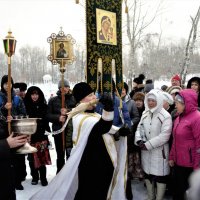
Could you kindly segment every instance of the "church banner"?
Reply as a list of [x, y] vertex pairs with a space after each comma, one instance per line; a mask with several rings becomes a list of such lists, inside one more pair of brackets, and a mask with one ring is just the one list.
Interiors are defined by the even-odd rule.
[[86, 0], [86, 19], [87, 41], [87, 67], [86, 72], [87, 82], [89, 83], [93, 90], [100, 90], [106, 92], [110, 92], [112, 89], [112, 79], [115, 81], [117, 89], [120, 94], [123, 86], [122, 65], [122, 24], [122, 5], [121, 1], [111, 0]]

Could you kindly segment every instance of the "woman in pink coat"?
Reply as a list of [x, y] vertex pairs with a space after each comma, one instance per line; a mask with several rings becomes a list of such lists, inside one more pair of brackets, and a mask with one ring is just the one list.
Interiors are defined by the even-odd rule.
[[188, 186], [188, 178], [194, 169], [200, 168], [200, 113], [197, 109], [197, 93], [193, 91], [195, 90], [189, 89], [182, 90], [176, 95], [175, 100], [176, 108], [179, 115], [176, 119], [174, 123], [173, 134], [173, 142], [172, 147], [170, 153], [169, 161], [169, 165], [174, 168], [174, 180], [176, 184], [173, 200], [184, 200], [185, 191], [187, 190]]

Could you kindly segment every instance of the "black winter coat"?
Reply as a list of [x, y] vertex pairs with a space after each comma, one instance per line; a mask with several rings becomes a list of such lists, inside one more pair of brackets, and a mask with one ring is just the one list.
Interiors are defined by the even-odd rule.
[[7, 124], [4, 120], [0, 120], [0, 199], [4, 199], [15, 200], [16, 198], [15, 194], [14, 177], [13, 158], [13, 154], [8, 144], [6, 139], [8, 136]]
[[[6, 93], [3, 89], [0, 93], [1, 104], [0, 107], [0, 199], [5, 199], [14, 200], [16, 199], [15, 190], [15, 176], [14, 171], [15, 159], [16, 155], [15, 153], [15, 149], [11, 150], [7, 142], [6, 138], [9, 136], [8, 131], [8, 125], [6, 121], [8, 112], [7, 111], [4, 106], [6, 104], [7, 100], [7, 95]], [[21, 115], [26, 115], [26, 112], [24, 104], [21, 98], [17, 96], [17, 98], [12, 90], [12, 105], [11, 114], [12, 116]], [[15, 105], [13, 98], [16, 97], [17, 101], [17, 105]]]
[[[48, 122], [46, 118], [47, 108], [46, 100], [45, 100], [43, 92], [38, 87], [34, 86], [33, 86], [29, 88], [25, 96], [24, 101], [27, 113], [27, 114], [29, 117], [30, 118], [39, 118], [37, 121], [37, 128], [36, 132], [32, 135], [31, 136], [31, 144], [35, 144], [34, 143], [43, 141], [48, 139], [47, 135], [45, 135], [45, 131], [50, 131], [50, 128]], [[39, 97], [37, 101], [35, 103], [31, 98], [31, 94], [35, 91], [37, 91], [39, 95]]]
[[[47, 112], [47, 120], [52, 123], [52, 127], [53, 131], [59, 130], [62, 126], [62, 124], [63, 123], [59, 122], [59, 118], [61, 114], [62, 101], [61, 98], [61, 93], [59, 90], [57, 93], [57, 96], [54, 97], [49, 100]], [[76, 106], [76, 103], [74, 97], [73, 98], [72, 94], [66, 94], [65, 97], [65, 105], [68, 110], [70, 110]]]

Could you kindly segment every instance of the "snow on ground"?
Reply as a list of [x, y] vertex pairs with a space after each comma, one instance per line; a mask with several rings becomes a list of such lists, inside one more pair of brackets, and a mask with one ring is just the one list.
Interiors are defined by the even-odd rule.
[[[26, 156], [26, 169], [27, 173], [26, 180], [21, 184], [24, 186], [24, 190], [16, 190], [17, 198], [17, 200], [27, 200], [34, 194], [43, 187], [39, 181], [38, 184], [39, 185], [31, 185], [32, 178], [30, 174], [30, 170], [27, 158]], [[56, 154], [54, 145], [54, 141], [51, 135], [49, 136], [48, 136], [50, 141], [52, 144], [52, 150], [51, 148], [50, 153], [51, 157], [52, 165], [47, 165], [47, 179], [49, 183], [56, 174]], [[43, 200], [45, 200], [44, 198]]]
[[[31, 181], [32, 179], [30, 174], [30, 170], [27, 159], [26, 160], [26, 165], [27, 175], [26, 180], [21, 184], [24, 186], [24, 190], [20, 191], [21, 190], [16, 190], [17, 200], [27, 200], [34, 194], [42, 188], [43, 186], [42, 187], [39, 181], [38, 185], [31, 185]], [[147, 192], [145, 187], [144, 186], [144, 182], [142, 181], [133, 180], [132, 183], [133, 200], [147, 200]], [[52, 143], [52, 149], [50, 150], [52, 165], [48, 165], [47, 168], [47, 179], [49, 183], [55, 176], [56, 174], [56, 154], [54, 145], [54, 141], [51, 135], [50, 134], [49, 139]], [[164, 200], [172, 200], [172, 198], [170, 197], [165, 197]], [[62, 199], [54, 199], [57, 200], [64, 200]], [[44, 200], [50, 200], [48, 199], [41, 199]]]
[[[43, 186], [42, 187], [39, 181], [38, 185], [31, 185], [31, 179], [29, 167], [28, 162], [26, 162], [27, 175], [26, 180], [21, 184], [24, 186], [24, 190], [21, 191], [17, 190], [16, 192], [17, 196], [17, 200], [27, 200], [34, 194], [42, 188]], [[144, 182], [142, 181], [134, 180], [133, 179], [132, 184], [133, 200], [147, 200], [147, 192], [145, 187], [144, 186]], [[52, 162], [52, 165], [47, 166], [47, 178], [49, 182], [52, 180], [56, 173], [56, 166], [55, 162], [56, 160], [55, 149], [51, 149], [53, 150], [50, 150]], [[167, 196], [163, 199], [166, 200], [172, 200], [172, 198]], [[64, 200], [62, 199], [54, 199], [57, 200]], [[48, 199], [42, 199], [45, 200], [50, 200]]]

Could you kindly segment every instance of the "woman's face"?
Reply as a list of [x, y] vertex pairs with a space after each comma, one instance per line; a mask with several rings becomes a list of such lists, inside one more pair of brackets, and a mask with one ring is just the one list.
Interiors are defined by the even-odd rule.
[[35, 93], [31, 95], [31, 100], [32, 98], [33, 102], [36, 102], [38, 100], [39, 96], [39, 95]]
[[136, 103], [136, 107], [140, 109], [141, 108], [143, 107], [144, 103], [142, 100], [136, 100], [135, 103]]
[[122, 97], [126, 96], [126, 91], [123, 87], [122, 91], [121, 96]]
[[191, 85], [191, 89], [192, 89], [196, 92], [198, 93], [199, 91], [199, 84], [195, 81], [196, 82], [192, 82]]
[[180, 101], [175, 101], [175, 106], [177, 110], [177, 111], [179, 114], [183, 113], [184, 109], [185, 109], [185, 105], [184, 104], [179, 102]]
[[[6, 92], [8, 92], [8, 82], [7, 82], [3, 84], [3, 87]], [[12, 82], [10, 87], [11, 89], [12, 87]]]
[[166, 110], [168, 110], [169, 107], [169, 103], [168, 102], [164, 100], [163, 103], [163, 108]]
[[153, 99], [149, 99], [151, 98], [147, 99], [147, 102], [149, 109], [155, 108], [157, 105], [157, 101]]
[[110, 23], [108, 22], [104, 22], [102, 25], [103, 29], [107, 32], [108, 32], [110, 27]]

